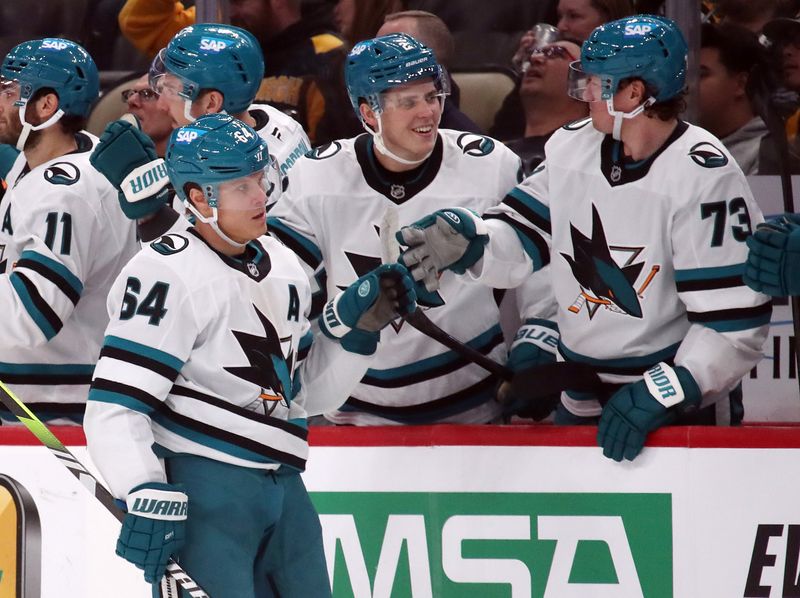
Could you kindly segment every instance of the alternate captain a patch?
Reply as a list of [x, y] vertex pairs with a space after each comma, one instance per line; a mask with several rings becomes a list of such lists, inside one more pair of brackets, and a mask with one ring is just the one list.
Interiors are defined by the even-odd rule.
[[613, 312], [639, 318], [643, 315], [640, 301], [645, 291], [660, 270], [660, 265], [652, 265], [637, 290], [635, 287], [646, 263], [637, 260], [645, 248], [640, 247], [608, 245], [602, 222], [595, 206], [592, 205], [592, 227], [591, 238], [584, 235], [574, 225], [570, 225], [573, 249], [573, 257], [561, 252], [562, 257], [569, 263], [574, 277], [580, 286], [578, 294], [569, 311], [578, 315], [585, 307], [591, 320], [600, 308]]

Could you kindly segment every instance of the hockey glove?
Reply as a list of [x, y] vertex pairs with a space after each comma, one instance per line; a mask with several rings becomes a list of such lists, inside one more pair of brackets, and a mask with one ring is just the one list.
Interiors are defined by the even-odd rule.
[[[555, 362], [559, 337], [558, 326], [553, 322], [540, 319], [527, 319], [516, 334], [510, 349], [507, 365], [514, 373]], [[547, 417], [560, 402], [560, 392], [533, 400], [529, 400], [523, 395], [512, 393], [510, 384], [503, 382], [498, 389], [497, 399], [503, 406], [503, 415], [507, 417], [514, 415], [533, 419], [539, 421]]]
[[124, 519], [116, 549], [117, 554], [144, 571], [145, 580], [151, 583], [158, 583], [164, 574], [169, 558], [177, 553], [184, 546], [188, 498], [177, 486], [163, 483], [145, 483], [134, 488], [129, 494], [126, 502], [128, 511]]
[[743, 277], [744, 282], [754, 290], [773, 296], [784, 296], [800, 294], [800, 222], [797, 215], [787, 214], [759, 226], [753, 235], [747, 238], [746, 242], [750, 250], [748, 256]]
[[446, 269], [462, 274], [483, 256], [484, 248], [489, 239], [487, 228], [483, 220], [471, 210], [464, 208], [449, 208], [443, 210], [439, 210], [398, 231], [396, 237], [401, 244], [409, 247], [400, 257], [401, 263], [408, 267], [414, 279], [418, 281], [423, 281], [428, 291], [434, 291], [439, 287], [438, 274]]
[[344, 349], [350, 352], [366, 355], [376, 352], [380, 331], [396, 318], [408, 315], [416, 310], [416, 296], [413, 280], [404, 266], [397, 263], [380, 266], [360, 278], [327, 302], [319, 319], [319, 325], [324, 334], [339, 341]]
[[168, 203], [171, 193], [171, 189], [164, 160], [157, 156], [153, 142], [149, 137], [129, 122], [121, 120], [109, 123], [90, 157], [91, 164], [117, 189], [120, 206], [127, 217], [134, 220], [142, 219], [155, 213], [162, 206]]
[[676, 405], [695, 407], [700, 403], [702, 396], [699, 386], [686, 368], [679, 366], [674, 369], [662, 361], [646, 372], [642, 380], [622, 386], [610, 399], [603, 409], [598, 426], [598, 443], [603, 449], [604, 456], [619, 462], [623, 459], [632, 460], [641, 452], [647, 436], [650, 432], [673, 421], [676, 416]]

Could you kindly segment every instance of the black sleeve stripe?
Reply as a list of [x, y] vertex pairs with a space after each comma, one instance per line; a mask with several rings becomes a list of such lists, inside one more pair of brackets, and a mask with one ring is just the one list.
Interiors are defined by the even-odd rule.
[[40, 263], [36, 261], [28, 259], [20, 259], [15, 266], [18, 268], [25, 268], [34, 271], [57, 286], [68, 299], [76, 306], [80, 298], [80, 294], [61, 276], [52, 270]]
[[712, 290], [745, 286], [741, 275], [738, 276], [701, 280], [682, 281], [676, 282], [676, 288], [679, 293], [686, 292]]
[[154, 396], [138, 388], [122, 383], [98, 377], [94, 379], [90, 388], [109, 392], [130, 397], [147, 406], [154, 410], [158, 410], [162, 407], [162, 403]]
[[496, 219], [504, 222], [511, 226], [519, 234], [523, 236], [533, 244], [541, 257], [542, 263], [540, 267], [546, 266], [550, 261], [550, 252], [546, 241], [537, 231], [518, 222], [506, 214], [487, 214], [484, 218], [485, 220]]
[[26, 289], [29, 295], [31, 300], [35, 306], [57, 334], [63, 326], [61, 319], [39, 293], [33, 282], [22, 273], [15, 269], [15, 273]]
[[732, 320], [740, 320], [765, 316], [771, 314], [773, 302], [769, 301], [761, 305], [748, 308], [737, 308], [703, 312], [687, 312], [687, 316], [690, 322], [703, 323]]
[[172, 382], [177, 378], [179, 371], [172, 368], [162, 362], [149, 358], [137, 353], [114, 347], [104, 345], [100, 353], [100, 357], [107, 357], [115, 359], [150, 370], [156, 373]]
[[506, 195], [502, 202], [513, 209], [537, 227], [549, 234], [551, 234], [551, 223], [528, 207], [521, 201], [511, 195]]

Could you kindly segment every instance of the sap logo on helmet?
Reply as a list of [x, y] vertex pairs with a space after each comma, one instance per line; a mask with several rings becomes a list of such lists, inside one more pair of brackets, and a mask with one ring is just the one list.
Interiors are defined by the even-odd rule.
[[406, 51], [410, 51], [414, 49], [414, 45], [411, 43], [405, 40], [400, 39], [402, 40], [398, 40], [398, 46], [402, 49]]
[[51, 50], [55, 50], [60, 51], [66, 49], [70, 44], [64, 40], [52, 39], [43, 39], [41, 47], [42, 49]]
[[182, 129], [177, 132], [176, 139], [176, 143], [186, 144], [190, 143], [205, 133], [205, 131], [194, 129]]
[[643, 24], [639, 24], [635, 25], [625, 25], [625, 35], [644, 35], [652, 31], [653, 27], [651, 25]]
[[351, 55], [355, 56], [360, 54], [366, 50], [367, 50], [368, 46], [366, 43], [360, 43], [355, 46], [354, 46], [350, 52]]
[[223, 50], [228, 46], [228, 42], [224, 40], [216, 38], [204, 38], [206, 37], [200, 39], [200, 50], [205, 51], [217, 53]]

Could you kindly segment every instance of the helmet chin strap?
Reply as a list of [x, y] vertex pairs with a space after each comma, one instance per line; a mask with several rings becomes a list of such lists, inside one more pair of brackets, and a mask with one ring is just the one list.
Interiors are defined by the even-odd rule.
[[647, 108], [656, 102], [655, 97], [649, 97], [644, 103], [640, 105], [632, 111], [628, 112], [622, 112], [614, 109], [613, 97], [606, 100], [606, 105], [608, 113], [614, 118], [612, 137], [616, 140], [621, 141], [621, 129], [624, 120], [634, 118], [643, 112]]
[[16, 149], [23, 151], [29, 135], [33, 131], [38, 131], [49, 127], [58, 122], [64, 114], [63, 110], [59, 109], [48, 119], [42, 123], [34, 126], [25, 120], [25, 116], [27, 105], [27, 100], [20, 107], [19, 112], [19, 116], [22, 126], [22, 130], [16, 142]]
[[[218, 223], [218, 210], [216, 206], [212, 206], [212, 215], [209, 217], [203, 216], [187, 198], [184, 202], [185, 208], [191, 212], [195, 217], [199, 221], [209, 225], [212, 229], [221, 239], [235, 248], [242, 249], [246, 247], [247, 243], [242, 243], [235, 241], [225, 234], [219, 226]], [[208, 198], [213, 200], [213, 194]]]
[[409, 160], [402, 158], [387, 148], [383, 139], [383, 132], [381, 114], [380, 112], [375, 112], [377, 123], [377, 131], [373, 130], [362, 119], [362, 127], [372, 136], [375, 147], [379, 152], [400, 163], [405, 165], [414, 166], [420, 165], [428, 159], [434, 150], [429, 151], [421, 160]]

